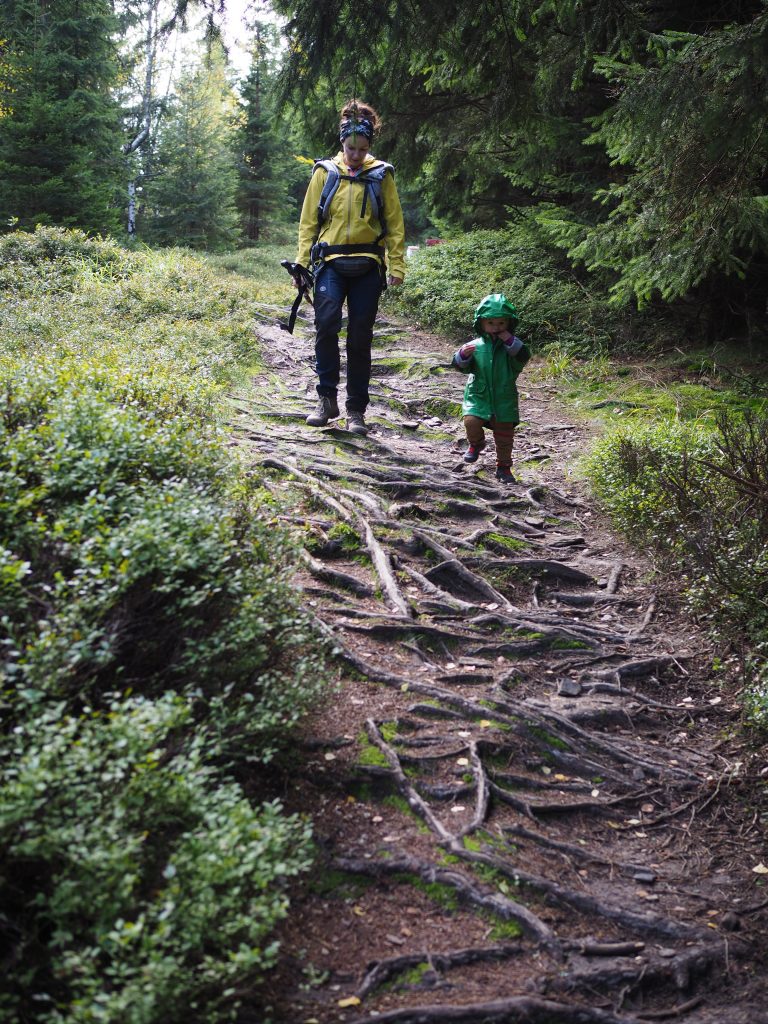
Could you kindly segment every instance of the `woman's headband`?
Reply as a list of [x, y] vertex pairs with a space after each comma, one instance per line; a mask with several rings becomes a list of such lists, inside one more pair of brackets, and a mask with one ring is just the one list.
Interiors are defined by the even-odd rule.
[[355, 134], [363, 135], [371, 142], [374, 134], [374, 127], [372, 122], [364, 117], [357, 119], [346, 119], [341, 122], [339, 135], [341, 143], [349, 136]]

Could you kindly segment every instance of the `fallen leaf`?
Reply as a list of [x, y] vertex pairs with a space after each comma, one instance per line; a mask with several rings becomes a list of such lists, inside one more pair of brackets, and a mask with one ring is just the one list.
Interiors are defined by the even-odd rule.
[[469, 765], [469, 759], [465, 757], [457, 758], [456, 764], [463, 767]]
[[409, 684], [407, 683], [403, 683], [400, 688], [401, 692], [407, 692], [409, 689]]
[[713, 698], [708, 701], [709, 704], [714, 706], [722, 702], [722, 698], [718, 696]]
[[768, 868], [761, 862], [751, 869], [754, 873], [761, 874], [768, 874]]
[[639, 838], [646, 838], [648, 834], [643, 831], [634, 831], [633, 834], [634, 835]]
[[641, 820], [637, 818], [629, 818], [631, 819], [627, 819], [627, 824], [632, 825], [637, 825], [641, 824]]
[[541, 769], [542, 773], [548, 776], [548, 775], [552, 774], [552, 770], [550, 767], [546, 766], [542, 766]]
[[338, 1001], [337, 1005], [342, 1008], [352, 1007], [361, 1005], [361, 1000], [355, 996], [342, 999]]
[[455, 805], [451, 807], [451, 812], [454, 813], [460, 813], [464, 811], [465, 807], [461, 805]]
[[391, 934], [387, 934], [386, 939], [389, 943], [400, 946], [405, 944], [405, 940], [402, 937]]
[[324, 755], [324, 759], [327, 761], [332, 761], [336, 759], [336, 755], [334, 753], [330, 752], [326, 752]]
[[556, 781], [565, 782], [569, 781], [569, 777], [560, 773], [556, 773], [553, 777]]
[[653, 804], [649, 803], [646, 803], [641, 806], [641, 811], [646, 814], [652, 813], [655, 809]]
[[361, 917], [366, 917], [365, 912], [360, 906], [356, 905], [352, 908], [354, 915]]
[[376, 815], [372, 817], [371, 821], [374, 823], [379, 823], [383, 821], [383, 817], [379, 815]]
[[591, 790], [591, 795], [594, 799], [600, 795], [600, 790], [596, 788]]
[[492, 726], [493, 725], [492, 721], [485, 719], [481, 720], [480, 720], [479, 724], [481, 728], [488, 728]]

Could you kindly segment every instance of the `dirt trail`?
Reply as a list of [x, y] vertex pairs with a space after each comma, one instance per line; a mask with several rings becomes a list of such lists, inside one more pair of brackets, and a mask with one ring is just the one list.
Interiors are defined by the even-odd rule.
[[451, 354], [447, 343], [381, 321], [376, 332], [369, 437], [359, 438], [334, 425], [317, 431], [302, 422], [314, 400], [311, 343], [306, 325], [294, 341], [266, 322], [258, 329], [269, 367], [239, 399], [234, 442], [244, 447], [266, 485], [295, 497], [295, 523], [308, 526], [314, 543], [299, 578], [306, 604], [337, 646], [341, 686], [305, 727], [302, 749], [278, 786], [284, 804], [313, 818], [319, 857], [312, 877], [294, 890], [278, 968], [242, 1019], [293, 1022], [624, 1022], [674, 1019], [711, 1024], [757, 1024], [768, 1021], [759, 937], [766, 920], [765, 891], [751, 868], [763, 859], [758, 818], [727, 738], [738, 708], [707, 674], [712, 655], [699, 632], [655, 594], [647, 565], [617, 539], [568, 476], [568, 463], [587, 443], [586, 429], [569, 423], [551, 388], [530, 369], [520, 378], [523, 420], [514, 451], [519, 484], [505, 488], [494, 481], [492, 442], [475, 467], [461, 462], [462, 428], [445, 403], [459, 401], [464, 378], [443, 369]]

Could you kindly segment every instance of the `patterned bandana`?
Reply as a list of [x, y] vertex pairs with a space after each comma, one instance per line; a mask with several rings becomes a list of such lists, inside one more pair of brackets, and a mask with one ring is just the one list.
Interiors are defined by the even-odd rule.
[[374, 130], [372, 122], [365, 118], [358, 119], [348, 119], [341, 122], [339, 136], [342, 143], [349, 136], [355, 134], [363, 135], [371, 142], [373, 138]]

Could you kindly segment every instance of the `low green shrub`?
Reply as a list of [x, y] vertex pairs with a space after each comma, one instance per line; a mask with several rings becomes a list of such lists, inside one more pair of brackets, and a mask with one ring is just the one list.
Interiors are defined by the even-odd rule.
[[155, 700], [112, 697], [100, 712], [85, 708], [77, 717], [63, 713], [61, 704], [52, 703], [27, 726], [16, 728], [3, 753], [4, 785], [0, 791], [0, 847], [3, 857], [4, 915], [11, 915], [14, 931], [8, 983], [0, 994], [0, 1014], [5, 1019], [77, 1024], [118, 1021], [136, 1024], [187, 1019], [214, 1021], [228, 1015], [237, 987], [258, 978], [275, 961], [276, 947], [268, 935], [287, 908], [283, 882], [308, 866], [306, 827], [273, 802], [254, 809], [237, 784], [223, 780], [207, 761], [205, 730], [191, 730], [194, 712], [189, 702], [169, 694]]
[[275, 961], [270, 933], [286, 906], [284, 879], [307, 867], [308, 829], [272, 803], [253, 805], [242, 787], [264, 791], [258, 777], [290, 736], [290, 728], [322, 692], [323, 648], [300, 609], [290, 581], [293, 551], [273, 512], [271, 494], [253, 484], [227, 449], [220, 424], [226, 391], [256, 358], [245, 283], [220, 277], [187, 253], [125, 252], [113, 243], [53, 229], [0, 237], [0, 432], [0, 725], [5, 739], [0, 756], [0, 947], [8, 970], [0, 988], [0, 1016], [36, 1024], [153, 1024], [190, 1017], [211, 1022], [231, 1018], [243, 991]]
[[574, 353], [593, 355], [619, 342], [626, 331], [630, 313], [608, 309], [603, 295], [590, 293], [555, 248], [548, 244], [534, 222], [526, 218], [501, 231], [478, 230], [436, 246], [422, 249], [409, 260], [404, 286], [387, 292], [389, 308], [416, 319], [427, 328], [445, 333], [457, 341], [471, 335], [474, 310], [484, 295], [503, 291], [521, 312], [519, 335], [539, 349], [555, 343]]
[[747, 658], [755, 685], [747, 704], [754, 720], [768, 725], [768, 692], [765, 653], [768, 648], [768, 417], [751, 412], [740, 415], [721, 412], [714, 427], [705, 428], [702, 424], [663, 421], [644, 427], [625, 427], [598, 441], [586, 464], [594, 487], [619, 528], [664, 555], [666, 565], [680, 570], [690, 604], [721, 642], [735, 646]]

